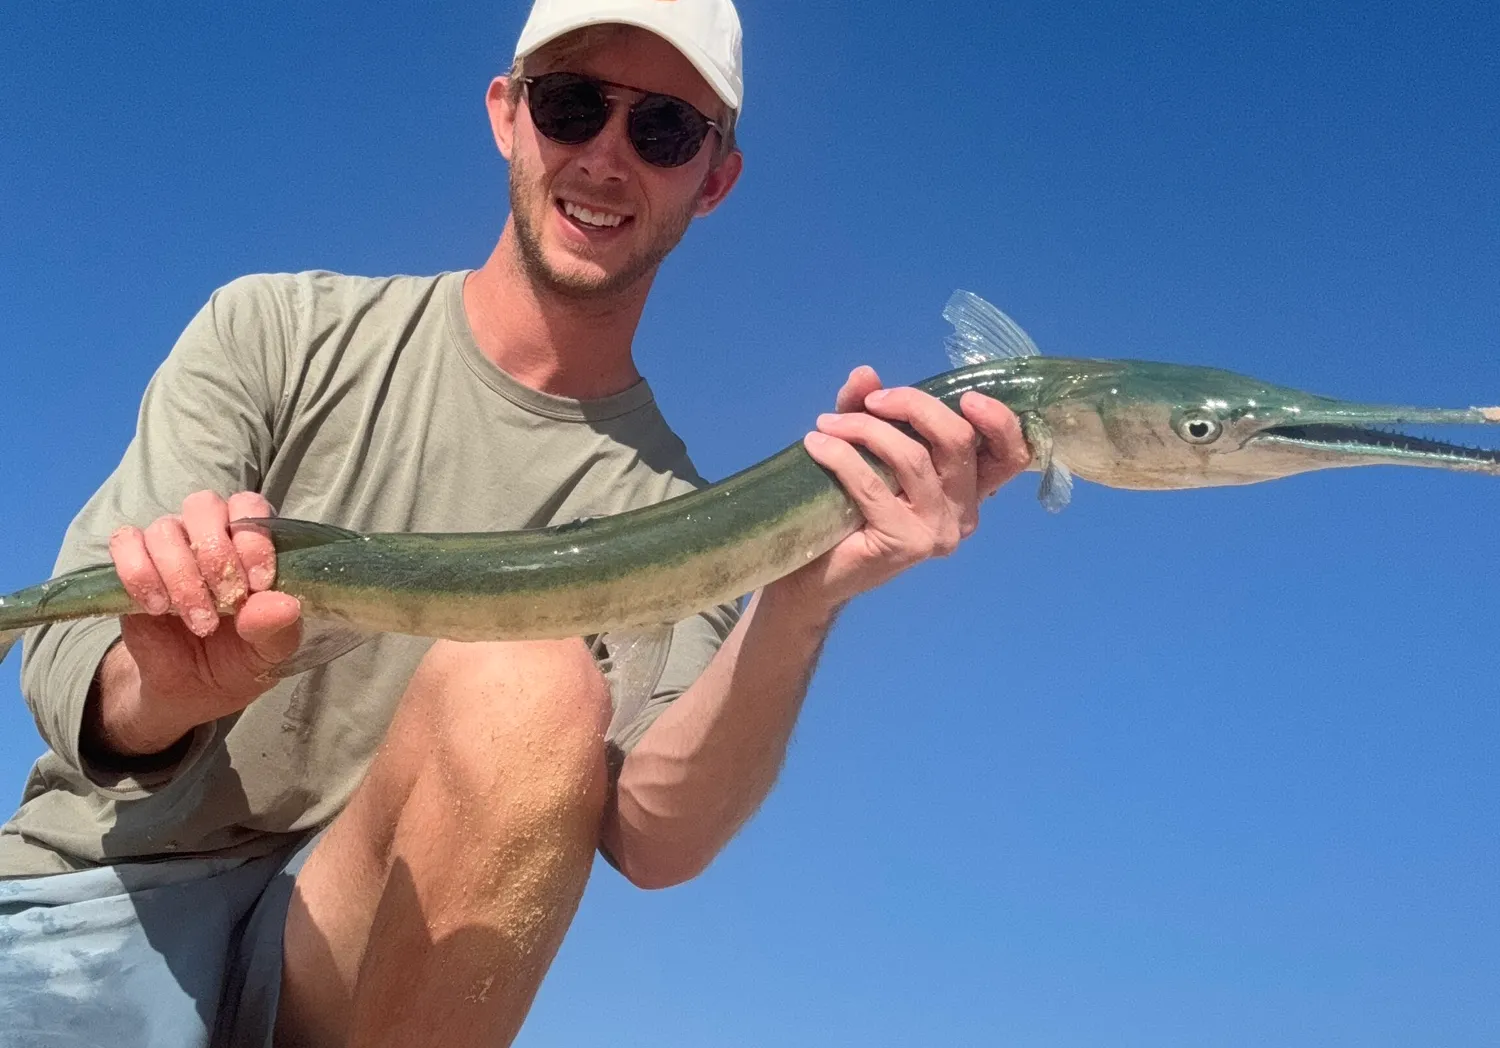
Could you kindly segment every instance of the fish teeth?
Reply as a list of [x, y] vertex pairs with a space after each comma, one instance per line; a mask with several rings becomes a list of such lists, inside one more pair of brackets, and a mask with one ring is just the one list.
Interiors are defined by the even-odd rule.
[[624, 216], [600, 211], [593, 211], [568, 201], [563, 201], [563, 209], [567, 215], [585, 224], [599, 228], [611, 228], [619, 226], [624, 219]]

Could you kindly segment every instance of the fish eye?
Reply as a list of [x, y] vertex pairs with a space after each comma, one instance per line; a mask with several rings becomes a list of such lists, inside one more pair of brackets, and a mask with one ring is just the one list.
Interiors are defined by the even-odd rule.
[[1223, 426], [1217, 419], [1201, 415], [1189, 415], [1178, 420], [1175, 427], [1179, 436], [1189, 443], [1202, 445], [1214, 442], [1222, 434]]

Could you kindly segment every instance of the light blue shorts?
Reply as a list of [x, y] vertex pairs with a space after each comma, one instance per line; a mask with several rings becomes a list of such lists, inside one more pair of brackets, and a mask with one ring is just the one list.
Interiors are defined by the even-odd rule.
[[98, 868], [63, 874], [0, 881], [0, 1046], [19, 1048], [265, 1048], [271, 1045], [281, 978], [283, 929], [295, 876], [317, 841], [315, 837], [257, 860], [188, 858]]

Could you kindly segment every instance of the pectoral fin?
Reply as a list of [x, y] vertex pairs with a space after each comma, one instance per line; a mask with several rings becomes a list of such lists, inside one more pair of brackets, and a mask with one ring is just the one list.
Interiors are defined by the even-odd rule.
[[337, 621], [303, 617], [301, 641], [295, 653], [271, 670], [272, 677], [283, 679], [329, 663], [369, 641], [380, 634]]
[[1045, 509], [1057, 514], [1070, 503], [1072, 491], [1072, 475], [1065, 465], [1054, 458], [1052, 437], [1049, 429], [1040, 417], [1027, 411], [1020, 416], [1023, 434], [1043, 475], [1037, 497]]

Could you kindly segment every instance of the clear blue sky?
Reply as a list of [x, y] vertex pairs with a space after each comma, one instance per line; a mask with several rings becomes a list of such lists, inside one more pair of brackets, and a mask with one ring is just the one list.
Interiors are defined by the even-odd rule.
[[[1043, 514], [1027, 476], [988, 505], [980, 533], [949, 561], [925, 566], [851, 607], [828, 648], [780, 784], [764, 810], [703, 878], [667, 893], [641, 894], [602, 866], [520, 1044], [680, 1046], [1493, 1045], [1500, 1041], [1500, 551], [1500, 483], [1487, 478], [1389, 469], [1320, 474], [1253, 488], [1143, 495], [1080, 485], [1066, 514]], [[1500, 15], [1493, 3], [919, 3], [746, 0], [746, 176], [723, 210], [698, 226], [664, 270], [637, 341], [643, 368], [706, 475], [720, 477], [798, 438], [857, 362], [909, 381], [943, 369], [941, 305], [957, 285], [992, 298], [1054, 354], [1143, 357], [1223, 366], [1334, 395], [1457, 406], [1500, 401]], [[251, 270], [429, 272], [481, 263], [504, 221], [504, 178], [480, 106], [487, 79], [507, 65], [523, 4], [10, 4], [0, 15], [0, 168], [0, 592], [45, 577], [66, 523], [123, 451], [141, 389], [180, 329], [215, 286]], [[0, 789], [14, 797], [39, 744], [18, 694], [14, 659], [0, 669]]]

